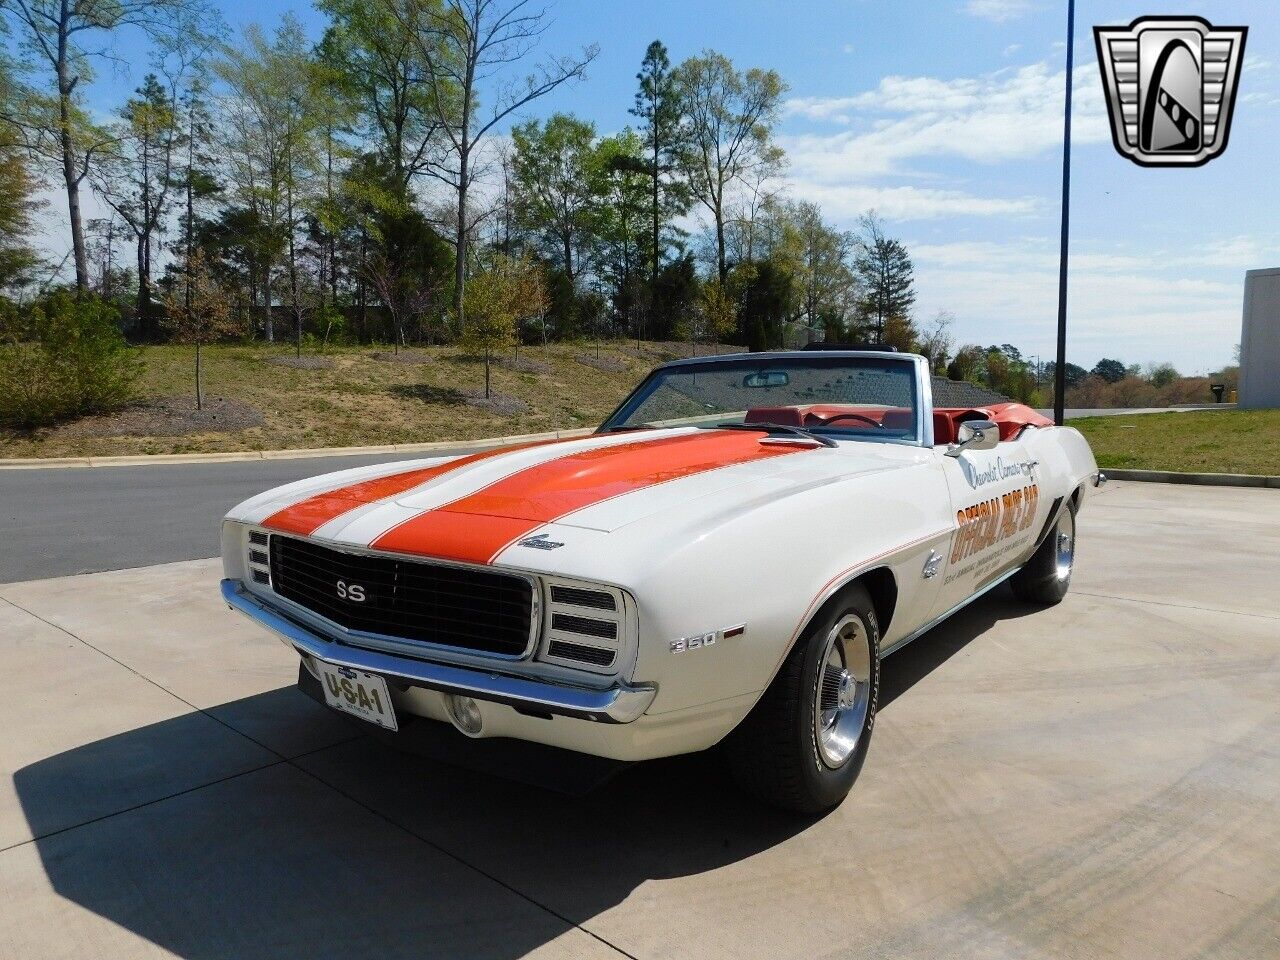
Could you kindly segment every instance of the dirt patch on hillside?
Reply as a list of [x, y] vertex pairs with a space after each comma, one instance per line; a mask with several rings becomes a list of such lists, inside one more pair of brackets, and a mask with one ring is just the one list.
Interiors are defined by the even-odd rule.
[[382, 362], [406, 364], [422, 364], [430, 362], [432, 358], [430, 354], [425, 351], [417, 349], [407, 349], [397, 352], [375, 352], [370, 355], [371, 359]]
[[495, 360], [499, 365], [516, 372], [537, 375], [545, 375], [552, 372], [552, 367], [546, 362], [526, 357], [502, 357]]
[[182, 436], [192, 434], [236, 432], [263, 425], [263, 414], [256, 408], [241, 401], [220, 397], [205, 397], [202, 410], [197, 410], [193, 396], [163, 396], [148, 399], [132, 405], [114, 414], [86, 417], [60, 428], [59, 432], [68, 437], [99, 436]]
[[604, 356], [598, 358], [593, 355], [577, 355], [574, 359], [579, 363], [604, 372], [617, 373], [626, 371], [630, 368], [626, 363], [615, 358]]
[[530, 408], [526, 402], [516, 397], [492, 391], [489, 397], [485, 396], [483, 389], [468, 389], [460, 391], [467, 405], [479, 409], [503, 416], [509, 417], [527, 413]]
[[305, 356], [273, 356], [266, 358], [268, 363], [297, 369], [316, 370], [334, 368], [334, 361], [324, 357], [303, 355]]

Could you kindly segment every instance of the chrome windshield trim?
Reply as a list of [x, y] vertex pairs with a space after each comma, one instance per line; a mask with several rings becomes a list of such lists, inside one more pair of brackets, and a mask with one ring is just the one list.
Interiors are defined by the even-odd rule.
[[240, 580], [222, 579], [221, 593], [228, 605], [276, 634], [297, 651], [329, 663], [374, 673], [415, 686], [547, 713], [609, 723], [631, 723], [644, 714], [656, 695], [656, 686], [619, 684], [603, 689], [579, 687], [404, 658], [350, 646], [328, 639], [277, 612], [250, 593]]

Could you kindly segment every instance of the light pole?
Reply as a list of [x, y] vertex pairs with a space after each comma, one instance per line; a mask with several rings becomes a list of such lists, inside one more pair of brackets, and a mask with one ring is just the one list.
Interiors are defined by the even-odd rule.
[[1056, 425], [1064, 425], [1066, 330], [1070, 187], [1071, 109], [1074, 36], [1074, 0], [1068, 0], [1064, 116], [1064, 135], [1062, 181], [1060, 257], [1054, 399], [1054, 417]]

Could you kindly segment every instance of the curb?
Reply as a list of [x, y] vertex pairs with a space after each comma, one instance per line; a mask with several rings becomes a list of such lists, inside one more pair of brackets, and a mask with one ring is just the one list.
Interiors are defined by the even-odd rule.
[[1119, 480], [1214, 486], [1280, 489], [1280, 476], [1209, 473], [1187, 473], [1167, 471], [1133, 470], [1102, 468], [1102, 472], [1110, 479]]
[[469, 440], [424, 442], [412, 444], [230, 452], [199, 454], [171, 454], [31, 459], [18, 458], [0, 459], [0, 470], [46, 469], [51, 468], [92, 468], [126, 466], [190, 464], [298, 459], [368, 455], [431, 452], [441, 450], [459, 450], [478, 449], [522, 442], [583, 437], [595, 432], [592, 427], [523, 435], [516, 435]]

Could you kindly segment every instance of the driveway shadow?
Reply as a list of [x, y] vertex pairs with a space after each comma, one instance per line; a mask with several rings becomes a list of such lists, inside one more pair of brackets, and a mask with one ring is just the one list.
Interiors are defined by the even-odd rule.
[[879, 709], [883, 710], [927, 676], [944, 665], [952, 657], [998, 622], [1030, 616], [1039, 612], [1044, 608], [1017, 600], [1006, 583], [998, 587], [979, 600], [971, 604], [916, 640], [885, 658], [882, 663]]
[[[596, 944], [574, 929], [619, 905], [646, 881], [694, 877], [752, 857], [794, 837], [816, 821], [774, 812], [741, 797], [714, 751], [630, 766], [581, 797], [393, 751], [373, 738], [361, 737], [286, 761], [265, 754], [250, 767], [167, 797], [159, 783], [142, 802], [162, 756], [182, 757], [193, 745], [189, 715], [82, 746], [18, 770], [13, 779], [45, 873], [57, 894], [155, 944], [189, 960], [440, 956], [513, 960], [566, 936], [579, 937], [578, 952]], [[883, 681], [889, 704], [998, 620], [1034, 612], [1002, 594], [986, 599], [886, 660]], [[300, 693], [290, 686], [223, 705], [217, 711], [229, 716], [277, 713], [303, 729], [324, 715], [298, 708]], [[129, 800], [101, 818], [75, 828], [67, 810], [83, 792], [110, 790]], [[554, 785], [556, 758], [541, 773]]]

